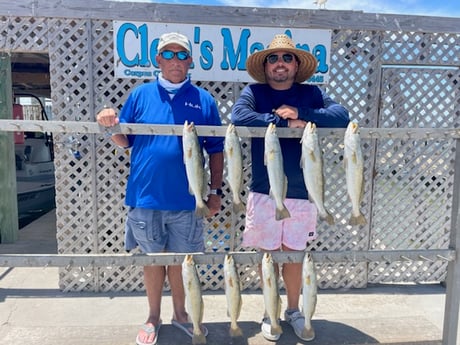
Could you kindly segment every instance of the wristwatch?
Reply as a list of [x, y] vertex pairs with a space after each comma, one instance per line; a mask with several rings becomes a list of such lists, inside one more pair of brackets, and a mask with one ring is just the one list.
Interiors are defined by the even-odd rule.
[[210, 194], [217, 195], [221, 195], [223, 194], [222, 189], [218, 188], [216, 189], [210, 189], [209, 195]]

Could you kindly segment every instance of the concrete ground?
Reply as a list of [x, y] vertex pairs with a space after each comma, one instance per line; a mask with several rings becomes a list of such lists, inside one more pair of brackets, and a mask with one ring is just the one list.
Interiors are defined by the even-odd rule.
[[[120, 345], [135, 344], [136, 332], [148, 314], [145, 293], [62, 293], [58, 287], [58, 268], [0, 268], [0, 344], [17, 345]], [[438, 284], [432, 285], [382, 285], [350, 290], [319, 290], [317, 307], [313, 322], [316, 333], [316, 339], [308, 343], [313, 345], [354, 344], [441, 345], [445, 297], [445, 288]], [[243, 337], [233, 339], [228, 336], [229, 319], [226, 313], [226, 302], [224, 292], [204, 292], [204, 322], [209, 330], [207, 344], [257, 345], [274, 343], [265, 340], [260, 333], [260, 324], [263, 307], [263, 298], [260, 291], [243, 293], [243, 306], [239, 322], [243, 330]], [[21, 236], [16, 244], [0, 244], [0, 254], [13, 253], [56, 253], [53, 211], [19, 231]], [[172, 313], [170, 294], [165, 294], [162, 305], [163, 326], [159, 332], [158, 345], [191, 344], [191, 339], [171, 325], [170, 320]], [[299, 340], [283, 320], [282, 325], [284, 333], [276, 344], [290, 345], [306, 343]], [[282, 291], [283, 306], [287, 304]]]

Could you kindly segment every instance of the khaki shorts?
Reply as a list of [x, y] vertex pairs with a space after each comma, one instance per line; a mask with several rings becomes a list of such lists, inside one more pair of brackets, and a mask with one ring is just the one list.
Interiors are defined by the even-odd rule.
[[292, 217], [277, 221], [275, 218], [275, 202], [267, 195], [254, 192], [250, 192], [248, 196], [246, 215], [246, 225], [243, 235], [242, 246], [268, 250], [275, 250], [280, 249], [282, 244], [292, 250], [304, 250], [308, 242], [316, 239], [317, 210], [315, 205], [308, 200], [300, 199], [286, 199], [284, 203]]

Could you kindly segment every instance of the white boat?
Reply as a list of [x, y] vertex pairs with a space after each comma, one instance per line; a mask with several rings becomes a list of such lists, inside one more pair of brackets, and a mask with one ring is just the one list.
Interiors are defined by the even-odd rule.
[[[19, 221], [20, 228], [26, 224], [31, 220], [55, 208], [55, 174], [53, 148], [53, 142], [51, 134], [36, 132], [19, 132], [15, 134], [16, 179], [17, 183], [17, 201]], [[20, 110], [15, 104], [14, 106], [15, 114]], [[41, 111], [45, 112], [43, 106]], [[45, 116], [42, 120], [46, 120]]]

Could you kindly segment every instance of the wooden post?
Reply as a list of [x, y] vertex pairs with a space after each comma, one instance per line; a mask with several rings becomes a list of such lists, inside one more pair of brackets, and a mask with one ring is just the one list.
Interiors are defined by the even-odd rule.
[[[4, 132], [0, 131], [0, 202], [0, 243], [12, 243], [16, 241], [18, 237], [18, 219], [17, 196], [15, 154], [13, 136], [13, 132]], [[0, 119], [12, 119], [12, 90], [11, 67], [11, 57], [6, 53], [0, 53]]]
[[456, 146], [455, 169], [452, 208], [452, 223], [450, 234], [450, 249], [454, 249], [456, 253], [455, 260], [449, 262], [447, 269], [446, 292], [445, 310], [444, 314], [443, 329], [443, 345], [455, 345], [459, 344], [458, 340], [460, 305], [460, 262], [459, 258], [460, 242], [460, 163], [460, 139], [456, 139]]

